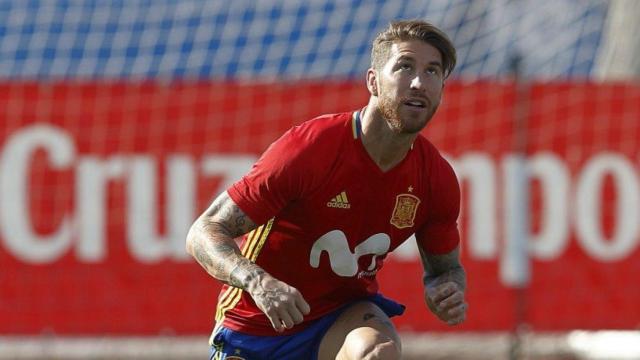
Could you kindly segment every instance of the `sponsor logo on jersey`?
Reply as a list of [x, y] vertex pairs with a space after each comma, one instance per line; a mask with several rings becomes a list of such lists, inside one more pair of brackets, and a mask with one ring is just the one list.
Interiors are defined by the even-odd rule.
[[390, 221], [391, 224], [400, 229], [410, 227], [414, 225], [414, 221], [417, 211], [417, 209], [420, 203], [420, 199], [413, 195], [409, 194], [401, 194], [396, 196], [396, 202]]
[[[323, 252], [327, 253], [332, 271], [336, 274], [342, 277], [350, 277], [357, 276], [360, 278], [367, 276], [373, 277], [377, 271], [378, 257], [383, 256], [389, 251], [391, 240], [388, 234], [382, 233], [374, 234], [365, 240], [361, 242], [355, 247], [352, 253], [346, 235], [340, 230], [332, 230], [322, 236], [314, 242], [310, 254], [310, 265], [314, 268], [318, 268]], [[359, 265], [359, 258], [368, 255], [372, 255], [369, 265], [365, 270], [360, 270]]]
[[342, 191], [341, 193], [336, 196], [328, 202], [327, 203], [327, 207], [334, 208], [338, 208], [349, 209], [350, 205], [345, 191]]

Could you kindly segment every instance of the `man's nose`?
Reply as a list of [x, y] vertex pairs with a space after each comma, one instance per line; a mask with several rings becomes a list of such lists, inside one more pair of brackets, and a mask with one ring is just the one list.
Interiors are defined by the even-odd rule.
[[413, 89], [419, 90], [423, 88], [423, 82], [420, 76], [418, 75], [416, 75], [412, 80], [410, 84], [410, 88]]

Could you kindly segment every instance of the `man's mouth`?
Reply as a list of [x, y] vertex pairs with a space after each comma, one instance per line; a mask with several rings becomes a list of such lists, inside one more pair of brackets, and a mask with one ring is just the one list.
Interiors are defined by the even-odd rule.
[[411, 107], [420, 108], [425, 108], [426, 106], [426, 101], [421, 99], [409, 99], [411, 100], [404, 101], [403, 104], [404, 104]]

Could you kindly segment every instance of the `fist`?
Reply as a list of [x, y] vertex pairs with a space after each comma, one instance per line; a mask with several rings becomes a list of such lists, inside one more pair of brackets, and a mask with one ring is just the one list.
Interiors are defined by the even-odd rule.
[[454, 282], [449, 281], [433, 286], [429, 286], [425, 288], [425, 301], [432, 312], [441, 320], [449, 325], [456, 325], [462, 323], [466, 319], [467, 305], [464, 298], [464, 293], [460, 288], [458, 284]]
[[258, 285], [252, 289], [250, 293], [258, 308], [267, 316], [276, 332], [281, 332], [303, 322], [304, 316], [310, 314], [310, 307], [298, 290], [291, 286], [270, 276], [265, 274]]

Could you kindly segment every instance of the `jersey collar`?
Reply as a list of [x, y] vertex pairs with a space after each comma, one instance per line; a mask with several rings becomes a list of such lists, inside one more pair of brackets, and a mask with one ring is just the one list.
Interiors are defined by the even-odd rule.
[[362, 110], [358, 110], [358, 111], [353, 112], [352, 119], [352, 129], [353, 137], [354, 139], [358, 139], [360, 138], [362, 133], [361, 120], [361, 116]]

